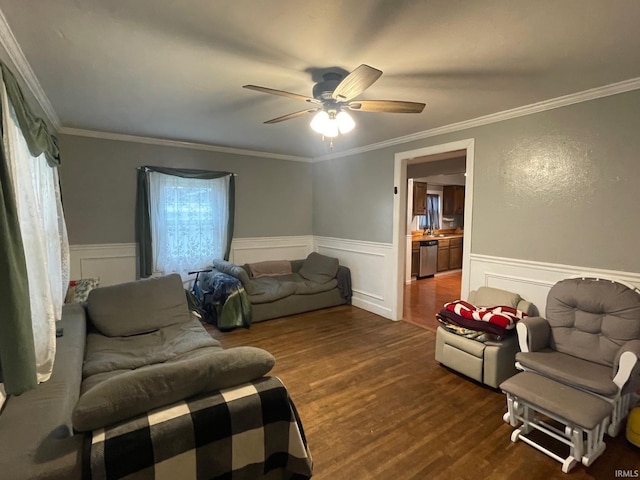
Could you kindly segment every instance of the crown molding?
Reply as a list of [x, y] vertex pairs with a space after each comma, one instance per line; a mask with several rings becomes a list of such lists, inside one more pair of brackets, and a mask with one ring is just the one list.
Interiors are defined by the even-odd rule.
[[0, 42], [7, 52], [17, 71], [36, 100], [42, 109], [49, 122], [57, 132], [61, 127], [61, 122], [25, 56], [14, 35], [2, 11], [0, 9]]
[[460, 122], [343, 151], [312, 158], [241, 149], [198, 143], [95, 131], [63, 127], [55, 111], [17, 41], [2, 11], [0, 9], [0, 44], [4, 47], [22, 79], [42, 109], [48, 120], [58, 133], [63, 134], [113, 140], [201, 150], [303, 162], [316, 162], [330, 160], [384, 148], [489, 124], [558, 108], [630, 91], [640, 89], [640, 77], [627, 80], [571, 94]]
[[98, 131], [79, 129], [67, 127], [61, 127], [58, 133], [67, 135], [110, 140], [147, 144], [170, 147], [183, 148], [241, 155], [310, 163], [314, 160], [309, 157], [296, 156], [258, 151], [233, 148], [200, 143], [157, 138]]
[[640, 77], [583, 91], [492, 114], [404, 136], [340, 152], [329, 154], [313, 158], [314, 162], [324, 161], [344, 157], [397, 145], [472, 128], [554, 109], [635, 90], [640, 89]]

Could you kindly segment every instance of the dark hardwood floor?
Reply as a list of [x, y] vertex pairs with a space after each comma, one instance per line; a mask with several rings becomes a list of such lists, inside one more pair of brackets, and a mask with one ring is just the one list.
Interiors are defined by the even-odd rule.
[[314, 461], [314, 480], [409, 479], [614, 479], [616, 471], [640, 468], [640, 450], [628, 443], [622, 434], [615, 438], [606, 437], [607, 451], [588, 469], [578, 464], [568, 475], [562, 474], [560, 464], [522, 442], [510, 442], [511, 427], [502, 421], [506, 400], [501, 393], [476, 384], [440, 366], [434, 359], [434, 332], [406, 322], [393, 322], [353, 306], [341, 306], [314, 312], [254, 324], [251, 328], [222, 333], [207, 324], [208, 331], [226, 347], [253, 345], [270, 351], [277, 360], [271, 374], [278, 376], [286, 384], [299, 411]]
[[460, 299], [462, 271], [457, 271], [451, 273], [439, 274], [432, 278], [426, 278], [405, 283], [404, 288], [403, 319], [412, 324], [435, 331], [438, 325], [435, 315], [442, 307], [444, 303]]

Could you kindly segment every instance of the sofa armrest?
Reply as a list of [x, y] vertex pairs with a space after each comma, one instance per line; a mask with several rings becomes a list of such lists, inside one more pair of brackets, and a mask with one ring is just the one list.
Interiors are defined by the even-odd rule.
[[640, 340], [633, 340], [622, 346], [616, 356], [616, 360], [614, 363], [614, 377], [613, 382], [622, 390], [635, 391], [640, 385]]
[[232, 276], [236, 278], [241, 282], [245, 289], [248, 295], [252, 295], [257, 293], [255, 290], [253, 283], [246, 270], [240, 266], [221, 259], [213, 259], [212, 265], [215, 270]]
[[549, 345], [550, 331], [550, 327], [546, 319], [539, 317], [528, 317], [521, 320], [516, 324], [516, 328], [520, 349], [523, 352], [532, 352], [541, 350], [545, 348]]

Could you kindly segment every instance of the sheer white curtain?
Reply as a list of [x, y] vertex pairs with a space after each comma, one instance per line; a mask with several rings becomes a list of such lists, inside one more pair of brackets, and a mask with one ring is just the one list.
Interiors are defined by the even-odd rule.
[[164, 274], [175, 272], [185, 275], [189, 271], [201, 269], [211, 265], [213, 258], [223, 258], [223, 247], [226, 242], [226, 230], [228, 219], [228, 197], [230, 180], [229, 176], [213, 179], [202, 179], [186, 178], [150, 171], [149, 182], [150, 217], [154, 270]]
[[8, 100], [4, 83], [2, 83], [3, 135], [4, 145], [15, 191], [18, 214], [28, 276], [30, 302], [36, 358], [36, 370], [38, 383], [48, 380], [52, 371], [55, 354], [55, 321], [61, 318], [61, 312], [69, 276], [69, 252], [66, 229], [61, 204], [57, 169], [49, 166], [43, 154], [36, 158], [31, 155], [18, 123], [13, 107]]

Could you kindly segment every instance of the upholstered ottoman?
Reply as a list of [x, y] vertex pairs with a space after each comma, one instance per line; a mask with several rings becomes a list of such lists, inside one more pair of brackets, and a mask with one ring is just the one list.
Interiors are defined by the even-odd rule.
[[[560, 462], [564, 473], [568, 473], [579, 461], [587, 467], [606, 449], [603, 439], [613, 408], [612, 404], [597, 396], [581, 391], [532, 372], [522, 372], [503, 382], [499, 387], [506, 393], [508, 410], [503, 419], [516, 429], [512, 432], [511, 441], [521, 440]], [[524, 436], [533, 429], [537, 430], [569, 446], [570, 450], [569, 455], [564, 458], [528, 437]], [[549, 423], [541, 415], [552, 419], [564, 425], [563, 430]]]

